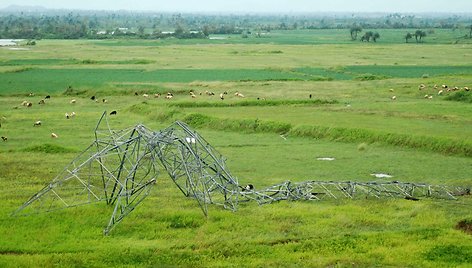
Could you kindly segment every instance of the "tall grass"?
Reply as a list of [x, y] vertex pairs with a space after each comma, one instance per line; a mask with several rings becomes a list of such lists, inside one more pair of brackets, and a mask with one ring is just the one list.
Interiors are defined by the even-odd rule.
[[451, 101], [455, 101], [467, 103], [472, 103], [472, 91], [459, 91], [445, 97], [447, 98], [444, 99]]
[[312, 126], [296, 126], [288, 133], [292, 135], [305, 137], [320, 138], [336, 141], [347, 142], [359, 142], [376, 143], [423, 150], [453, 155], [472, 156], [472, 144], [464, 141], [457, 141], [433, 137], [417, 136], [408, 134], [388, 133], [363, 129], [344, 128], [336, 127]]
[[292, 99], [282, 100], [246, 100], [235, 102], [208, 102], [204, 101], [198, 102], [180, 102], [170, 103], [166, 106], [183, 108], [216, 107], [237, 107], [260, 106], [276, 106], [299, 105], [316, 105], [335, 104], [339, 102], [335, 100], [324, 100], [320, 99], [306, 100], [296, 100]]
[[193, 127], [246, 132], [262, 132], [284, 134], [291, 136], [324, 139], [340, 142], [359, 143], [376, 143], [386, 145], [425, 150], [449, 155], [472, 156], [472, 144], [465, 141], [458, 141], [438, 138], [436, 137], [425, 137], [406, 134], [388, 133], [370, 130], [338, 127], [330, 127], [307, 125], [292, 126], [291, 124], [272, 121], [262, 121], [258, 119], [220, 119], [197, 113], [192, 113], [185, 116], [183, 120]]
[[247, 119], [235, 120], [222, 120], [204, 115], [196, 113], [192, 113], [187, 115], [183, 119], [183, 121], [190, 125], [194, 127], [215, 129], [220, 130], [241, 131], [250, 133], [254, 132], [273, 133], [278, 133], [280, 134], [287, 133], [291, 128], [290, 124], [271, 121], [264, 121]]

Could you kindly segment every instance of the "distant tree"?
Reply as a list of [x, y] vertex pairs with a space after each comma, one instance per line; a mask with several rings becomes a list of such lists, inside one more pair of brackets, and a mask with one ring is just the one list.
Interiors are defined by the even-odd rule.
[[138, 27], [138, 34], [140, 37], [144, 37], [145, 33], [144, 35], [145, 31], [145, 27], [141, 25], [141, 26]]
[[357, 36], [359, 32], [362, 32], [362, 28], [359, 26], [354, 26], [350, 28], [350, 33], [352, 41], [353, 40], [357, 40]]
[[183, 27], [179, 24], [178, 23], [174, 31], [174, 35], [178, 38], [182, 36], [184, 32], [184, 31]]
[[412, 38], [414, 36], [410, 33], [407, 33], [404, 38], [405, 38], [406, 43], [408, 43], [408, 40]]
[[419, 43], [417, 42], [422, 42], [422, 38], [425, 37], [426, 37], [426, 32], [425, 32], [421, 30], [417, 30], [414, 35], [415, 35], [416, 42]]
[[202, 31], [202, 32], [204, 35], [204, 36], [208, 37], [210, 33], [210, 27], [208, 25], [204, 25]]
[[373, 41], [376, 42], [376, 40], [380, 38], [380, 34], [377, 32], [375, 32], [372, 36]]
[[367, 31], [369, 32], [365, 32], [365, 34], [361, 37], [361, 41], [365, 41], [370, 42], [370, 40], [373, 36], [375, 34], [371, 31]]
[[472, 24], [468, 27], [469, 29], [469, 38], [472, 38]]

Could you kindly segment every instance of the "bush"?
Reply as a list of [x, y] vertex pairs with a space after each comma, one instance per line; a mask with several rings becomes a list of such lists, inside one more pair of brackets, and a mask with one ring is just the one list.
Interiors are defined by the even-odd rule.
[[68, 153], [75, 152], [75, 150], [57, 145], [53, 144], [49, 144], [48, 143], [44, 144], [38, 145], [28, 147], [22, 150], [25, 152], [32, 152], [49, 153], [53, 154], [60, 153]]
[[472, 92], [470, 91], [458, 91], [453, 94], [446, 97], [445, 99], [451, 101], [455, 101], [468, 103], [472, 103]]

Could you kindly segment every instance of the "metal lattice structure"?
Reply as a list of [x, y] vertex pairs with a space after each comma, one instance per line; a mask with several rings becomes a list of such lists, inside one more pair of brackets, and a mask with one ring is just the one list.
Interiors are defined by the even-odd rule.
[[414, 200], [423, 197], [454, 199], [459, 195], [470, 194], [470, 188], [441, 186], [435, 185], [397, 182], [334, 182], [312, 181], [293, 183], [289, 181], [261, 190], [256, 190], [252, 185], [240, 186], [237, 179], [231, 175], [225, 164], [224, 158], [202, 137], [184, 123], [178, 121], [161, 131], [153, 131], [141, 124], [117, 131], [111, 129], [104, 112], [95, 129], [95, 141], [76, 158], [46, 186], [24, 203], [14, 214], [29, 214], [71, 207], [103, 201], [114, 208], [108, 224], [104, 231], [106, 235], [148, 195], [152, 185], [156, 183], [159, 173], [159, 164], [164, 168], [177, 186], [185, 196], [195, 198], [206, 216], [208, 212], [208, 204], [215, 204], [234, 211], [237, 210], [239, 202], [256, 201], [259, 205], [284, 200], [316, 200], [346, 198], [367, 197], [380, 198], [384, 197], [403, 198]]

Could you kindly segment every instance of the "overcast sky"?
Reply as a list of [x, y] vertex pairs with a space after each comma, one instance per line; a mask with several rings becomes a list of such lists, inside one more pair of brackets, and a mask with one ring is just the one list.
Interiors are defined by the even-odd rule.
[[82, 0], [78, 1], [58, 0], [0, 0], [0, 9], [13, 5], [21, 5], [42, 6], [47, 8], [66, 9], [107, 10], [129, 10], [152, 11], [191, 12], [277, 12], [281, 13], [300, 12], [328, 12], [332, 11], [339, 12], [453, 12], [455, 13], [472, 12], [472, 0], [133, 0]]

